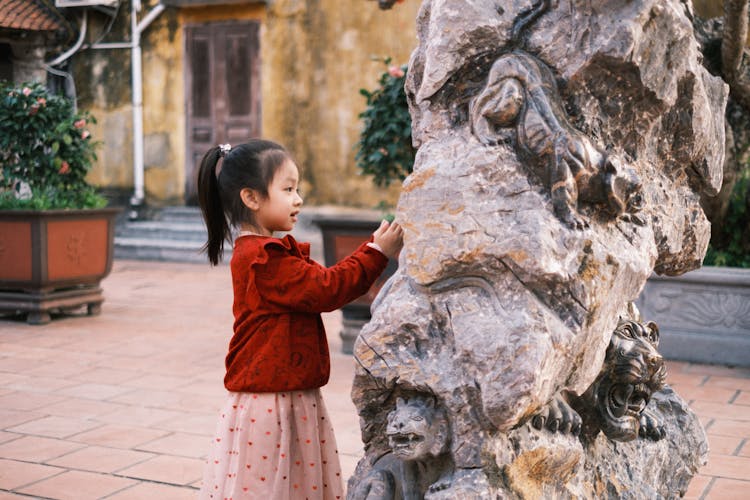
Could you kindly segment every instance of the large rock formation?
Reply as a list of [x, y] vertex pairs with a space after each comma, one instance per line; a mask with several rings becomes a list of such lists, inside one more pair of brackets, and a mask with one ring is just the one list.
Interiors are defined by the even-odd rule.
[[[407, 86], [418, 152], [413, 173], [404, 184], [396, 215], [407, 231], [399, 269], [373, 306], [373, 319], [362, 331], [354, 348], [358, 366], [352, 395], [360, 413], [366, 453], [350, 483], [350, 495], [377, 498], [532, 497], [537, 493], [592, 496], [620, 494], [673, 496], [684, 490], [705, 454], [705, 437], [693, 414], [670, 389], [643, 391], [646, 378], [655, 376], [662, 359], [647, 349], [628, 359], [630, 374], [638, 373], [645, 380], [616, 382], [606, 390], [593, 389], [610, 360], [612, 334], [621, 319], [639, 320], [628, 304], [636, 298], [652, 271], [677, 275], [700, 266], [711, 231], [699, 202], [702, 193], [716, 193], [721, 184], [724, 139], [723, 114], [728, 89], [701, 66], [687, 6], [678, 0], [588, 1], [514, 1], [424, 0], [418, 19], [419, 45], [411, 59]], [[597, 405], [632, 424], [635, 430], [609, 435], [590, 421]], [[413, 422], [400, 431], [388, 421]], [[630, 441], [614, 447], [612, 440]]]

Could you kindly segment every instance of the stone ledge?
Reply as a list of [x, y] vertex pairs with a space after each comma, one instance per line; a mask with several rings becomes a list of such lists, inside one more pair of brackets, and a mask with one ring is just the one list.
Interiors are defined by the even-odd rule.
[[720, 364], [735, 366], [750, 366], [750, 269], [706, 267], [675, 277], [651, 276], [636, 303], [644, 319], [657, 322], [661, 332], [660, 352], [667, 358], [694, 362]]

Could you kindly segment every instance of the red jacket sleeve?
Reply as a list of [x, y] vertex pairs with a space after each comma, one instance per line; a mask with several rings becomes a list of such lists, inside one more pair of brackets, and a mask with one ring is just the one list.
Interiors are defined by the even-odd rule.
[[388, 262], [388, 258], [378, 251], [364, 244], [349, 256], [330, 268], [322, 266], [303, 255], [298, 255], [281, 245], [271, 244], [264, 247], [269, 256], [267, 262], [255, 268], [255, 283], [261, 296], [262, 307], [277, 311], [293, 311], [313, 313], [327, 312], [338, 309], [367, 292], [372, 284], [384, 270]]

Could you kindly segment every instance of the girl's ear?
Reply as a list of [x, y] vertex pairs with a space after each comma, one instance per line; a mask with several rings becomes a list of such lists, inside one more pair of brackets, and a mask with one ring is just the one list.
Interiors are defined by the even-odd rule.
[[243, 188], [240, 192], [240, 196], [245, 206], [254, 211], [259, 209], [260, 203], [260, 198], [257, 192], [249, 188]]

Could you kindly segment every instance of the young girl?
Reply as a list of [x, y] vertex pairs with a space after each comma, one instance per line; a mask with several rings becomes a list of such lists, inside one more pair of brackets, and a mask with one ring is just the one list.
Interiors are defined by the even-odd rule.
[[309, 244], [296, 242], [293, 237], [275, 238], [274, 232], [288, 232], [294, 227], [303, 201], [298, 192], [299, 171], [283, 147], [270, 141], [254, 140], [232, 148], [228, 144], [210, 149], [201, 162], [198, 179], [199, 201], [208, 232], [207, 251], [209, 261], [216, 266], [222, 256], [224, 240], [230, 240], [232, 226], [239, 230], [231, 262], [234, 297], [234, 334], [229, 344], [224, 383], [229, 395], [222, 409], [204, 475], [200, 499], [342, 499], [343, 487], [334, 434], [319, 388], [328, 382], [330, 365], [327, 341], [320, 313], [334, 310], [365, 293], [402, 246], [402, 229], [396, 224], [382, 223], [370, 242], [362, 245], [350, 256], [328, 269], [309, 259]]

